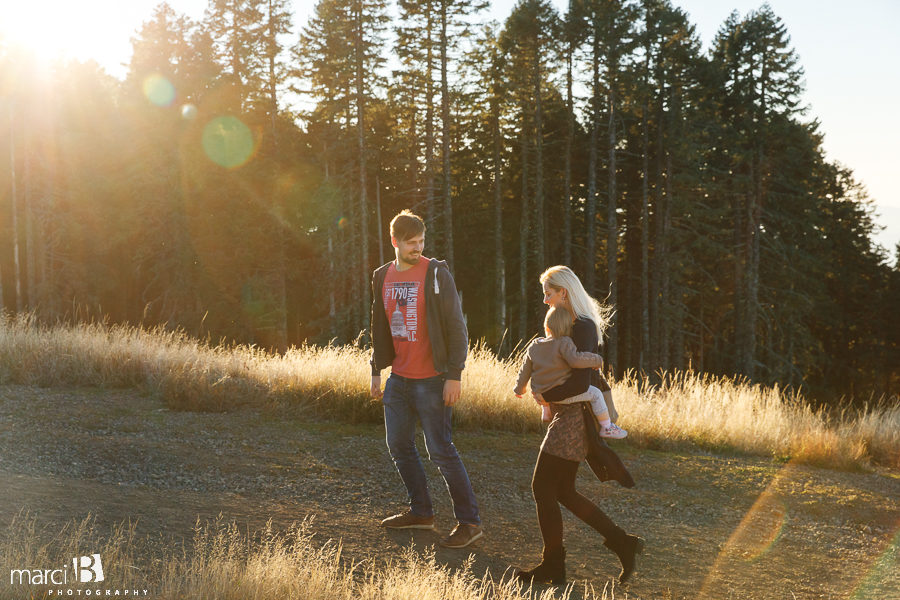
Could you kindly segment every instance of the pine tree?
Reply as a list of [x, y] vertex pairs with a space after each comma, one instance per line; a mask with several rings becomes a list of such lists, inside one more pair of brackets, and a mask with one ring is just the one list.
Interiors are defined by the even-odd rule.
[[[617, 217], [618, 205], [617, 170], [618, 122], [620, 75], [624, 60], [630, 55], [636, 41], [632, 27], [635, 16], [634, 6], [629, 2], [621, 0], [593, 0], [586, 2], [585, 9], [592, 46], [592, 60], [595, 64], [593, 93], [594, 127], [592, 144], [596, 142], [599, 125], [601, 106], [598, 68], [601, 63], [605, 67], [607, 138], [607, 269], [609, 284], [608, 302], [615, 307], [618, 301], [618, 273], [617, 268], [619, 257], [618, 243], [619, 231]], [[618, 369], [618, 334], [614, 319], [608, 331], [609, 341], [606, 351], [608, 365]]]
[[248, 100], [256, 100], [263, 92], [262, 62], [265, 55], [262, 26], [262, 3], [266, 0], [209, 0], [204, 19], [214, 41], [218, 60], [226, 69], [241, 101], [241, 108], [244, 108]]
[[[424, 130], [425, 136], [421, 161], [424, 165], [423, 182], [415, 187], [424, 191], [424, 217], [429, 233], [429, 244], [437, 250], [441, 240], [441, 233], [436, 226], [435, 175], [436, 171], [435, 160], [435, 76], [437, 56], [440, 52], [439, 16], [441, 0], [399, 0], [400, 20], [397, 29], [397, 48], [402, 67], [398, 73], [403, 83], [409, 83], [419, 93], [408, 97], [410, 130]], [[420, 128], [415, 116], [421, 103], [425, 105], [424, 121]], [[415, 147], [417, 162], [419, 149]]]
[[575, 140], [576, 120], [574, 94], [573, 90], [574, 78], [573, 72], [577, 50], [584, 41], [586, 30], [584, 18], [584, 0], [570, 0], [567, 12], [562, 22], [563, 51], [566, 65], [566, 97], [567, 119], [565, 151], [565, 168], [563, 218], [563, 253], [562, 258], [563, 264], [570, 265], [572, 261], [572, 239], [573, 233], [572, 216], [575, 209], [572, 188], [573, 165], [572, 163]]
[[263, 16], [261, 33], [264, 41], [265, 73], [266, 109], [269, 114], [271, 127], [270, 134], [273, 144], [277, 146], [276, 129], [276, 121], [279, 110], [279, 91], [285, 86], [289, 71], [286, 65], [282, 60], [285, 50], [282, 38], [290, 34], [292, 15], [290, 11], [290, 0], [266, 0], [261, 9]]
[[[559, 17], [552, 5], [546, 0], [520, 0], [507, 20], [501, 35], [501, 46], [506, 55], [511, 91], [520, 107], [521, 181], [522, 185], [520, 223], [520, 290], [519, 337], [524, 340], [530, 316], [526, 290], [531, 278], [530, 264], [543, 270], [546, 259], [545, 243], [546, 237], [544, 166], [544, 150], [543, 103], [551, 61], [557, 56], [555, 45], [560, 25]], [[533, 183], [531, 172], [533, 166]]]
[[[484, 26], [465, 58], [466, 73], [470, 80], [462, 82], [471, 92], [465, 103], [472, 114], [472, 119], [458, 123], [470, 139], [465, 154], [459, 157], [457, 171], [462, 179], [469, 170], [470, 198], [461, 190], [461, 201], [468, 202], [456, 225], [470, 240], [492, 240], [493, 244], [479, 243], [467, 243], [467, 260], [457, 267], [461, 275], [468, 271], [467, 266], [473, 262], [473, 251], [481, 250], [486, 261], [492, 261], [492, 269], [476, 268], [471, 271], [485, 274], [482, 285], [492, 288], [491, 309], [486, 321], [490, 323], [486, 338], [501, 354], [507, 351], [509, 319], [506, 294], [507, 266], [504, 232], [509, 229], [504, 216], [509, 179], [507, 159], [508, 151], [506, 120], [510, 111], [508, 86], [505, 77], [504, 59], [496, 26]], [[475, 321], [475, 315], [470, 315], [470, 321]]]
[[365, 328], [369, 305], [369, 283], [371, 272], [369, 247], [371, 242], [369, 219], [372, 208], [368, 200], [367, 147], [367, 103], [383, 85], [380, 69], [384, 63], [383, 51], [384, 35], [387, 19], [385, 3], [381, 0], [321, 0], [316, 8], [316, 14], [303, 33], [294, 54], [304, 60], [304, 73], [310, 85], [313, 97], [317, 102], [315, 111], [319, 117], [354, 130], [353, 141], [354, 153], [342, 157], [344, 184], [355, 191], [357, 201], [349, 204], [349, 213], [356, 228], [356, 243], [352, 245], [359, 252], [356, 273], [351, 275], [349, 301], [351, 305], [350, 321], [357, 332]]
[[454, 124], [451, 119], [450, 106], [452, 101], [449, 80], [451, 54], [459, 51], [461, 42], [469, 37], [469, 20], [476, 12], [487, 8], [487, 0], [440, 0], [439, 7], [440, 37], [441, 109], [442, 133], [442, 198], [444, 254], [452, 271], [454, 267], [453, 221], [451, 181], [452, 174], [451, 161], [451, 137]]
[[781, 116], [791, 116], [797, 112], [803, 74], [783, 24], [768, 6], [764, 6], [741, 21], [733, 13], [718, 34], [714, 55], [725, 69], [727, 96], [724, 109], [737, 137], [745, 140], [736, 157], [736, 169], [746, 177], [747, 184], [734, 191], [735, 206], [736, 284], [736, 370], [750, 377], [754, 375], [759, 307], [759, 284], [761, 239], [764, 234], [763, 218], [769, 175], [772, 165], [769, 153], [772, 120]]

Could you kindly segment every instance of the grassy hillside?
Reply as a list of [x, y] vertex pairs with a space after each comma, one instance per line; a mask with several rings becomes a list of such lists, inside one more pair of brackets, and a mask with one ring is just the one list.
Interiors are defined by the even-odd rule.
[[[301, 347], [276, 356], [252, 347], [211, 345], [177, 332], [95, 324], [42, 326], [30, 318], [0, 318], [0, 382], [42, 386], [100, 386], [110, 388], [138, 388], [158, 395], [170, 409], [216, 411], [245, 407], [287, 407], [349, 422], [372, 422], [380, 419], [380, 404], [368, 398], [369, 377], [368, 352], [351, 346]], [[669, 375], [659, 387], [631, 374], [612, 385], [622, 426], [630, 432], [630, 441], [642, 447], [673, 448], [691, 445], [709, 449], [734, 451], [841, 468], [864, 468], [873, 463], [900, 468], [900, 406], [878, 406], [859, 412], [831, 415], [811, 409], [804, 399], [783, 394], [780, 390], [687, 372]], [[520, 432], [540, 430], [539, 410], [531, 400], [515, 398], [511, 392], [519, 360], [499, 360], [482, 347], [472, 350], [463, 378], [463, 398], [454, 413], [462, 429], [487, 429]]]

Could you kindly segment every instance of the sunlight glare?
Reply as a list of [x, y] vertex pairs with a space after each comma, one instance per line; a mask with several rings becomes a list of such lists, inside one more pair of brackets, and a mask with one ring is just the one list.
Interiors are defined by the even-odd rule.
[[789, 463], [776, 474], [767, 487], [754, 503], [723, 547], [714, 564], [708, 573], [697, 598], [714, 598], [721, 587], [721, 580], [728, 575], [746, 569], [753, 569], [752, 564], [770, 551], [778, 542], [788, 519], [787, 508], [781, 497], [779, 490], [781, 484], [794, 478], [795, 465]]
[[126, 37], [122, 37], [121, 26], [123, 14], [129, 12], [128, 3], [109, 0], [83, 0], [79, 2], [68, 0], [45, 0], [41, 2], [0, 2], [0, 36], [10, 44], [30, 50], [40, 60], [46, 62], [60, 58], [83, 60], [95, 59], [102, 64], [108, 59], [128, 54], [127, 50], [123, 52], [122, 44], [130, 45]]

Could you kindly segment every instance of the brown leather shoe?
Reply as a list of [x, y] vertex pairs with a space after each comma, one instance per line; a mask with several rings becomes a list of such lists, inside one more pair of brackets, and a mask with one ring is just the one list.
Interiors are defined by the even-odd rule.
[[448, 536], [441, 539], [440, 544], [445, 547], [450, 548], [463, 548], [469, 545], [483, 536], [483, 531], [480, 525], [466, 524], [458, 524]]
[[416, 516], [410, 510], [406, 512], [389, 517], [381, 521], [381, 526], [393, 529], [413, 529], [434, 530], [434, 516], [424, 517]]

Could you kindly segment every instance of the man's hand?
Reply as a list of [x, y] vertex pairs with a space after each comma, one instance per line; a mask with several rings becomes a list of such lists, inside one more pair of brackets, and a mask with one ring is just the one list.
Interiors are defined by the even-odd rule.
[[380, 399], [383, 397], [383, 393], [381, 389], [381, 379], [380, 375], [378, 376], [372, 376], [371, 382], [370, 393], [371, 397], [375, 399]]
[[457, 380], [446, 379], [444, 384], [443, 393], [443, 398], [445, 406], [453, 406], [459, 399], [461, 392], [461, 382]]

